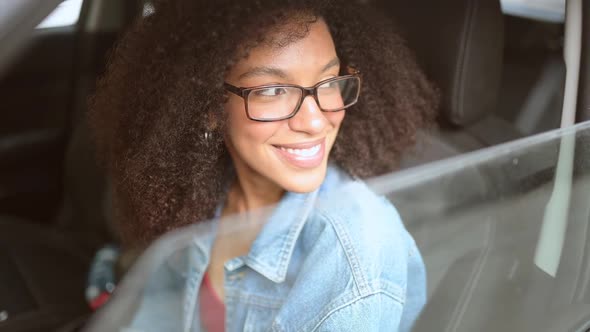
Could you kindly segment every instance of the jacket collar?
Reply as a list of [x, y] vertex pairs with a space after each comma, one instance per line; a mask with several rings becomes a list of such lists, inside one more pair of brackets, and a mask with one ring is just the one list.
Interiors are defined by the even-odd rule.
[[327, 192], [336, 187], [344, 181], [351, 180], [349, 176], [334, 165], [329, 165], [324, 181], [318, 190], [308, 193], [302, 194], [287, 192], [273, 212], [251, 247], [250, 251], [243, 262], [250, 267], [272, 281], [279, 283], [285, 281], [290, 261], [293, 255], [297, 240], [319, 197], [325, 196]]
[[[297, 240], [319, 197], [323, 196], [330, 190], [349, 177], [337, 167], [329, 164], [326, 177], [319, 189], [309, 193], [299, 193], [287, 192], [271, 213], [267, 221], [254, 241], [247, 256], [234, 258], [224, 264], [227, 270], [232, 271], [244, 265], [248, 266], [270, 280], [277, 283], [283, 282], [286, 278], [288, 268], [296, 246]], [[194, 246], [200, 251], [202, 259], [190, 261], [207, 266], [218, 220], [214, 219], [212, 236], [195, 240]], [[220, 215], [221, 207], [219, 207], [216, 216]]]
[[299, 235], [314, 205], [319, 189], [313, 192], [302, 194], [287, 192], [273, 212], [265, 225], [252, 245], [249, 253], [245, 258], [244, 263], [256, 271], [272, 281], [278, 283], [283, 282], [286, 278], [288, 267]]

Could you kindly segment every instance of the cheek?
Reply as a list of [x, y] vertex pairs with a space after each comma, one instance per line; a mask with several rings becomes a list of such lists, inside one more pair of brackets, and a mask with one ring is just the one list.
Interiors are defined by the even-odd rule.
[[242, 149], [246, 148], [251, 149], [256, 148], [255, 143], [263, 143], [270, 139], [273, 136], [277, 129], [277, 123], [266, 123], [253, 121], [247, 118], [243, 103], [238, 103], [234, 101], [228, 101], [225, 107], [225, 111], [227, 115], [227, 138], [231, 140], [232, 144], [237, 148]]
[[340, 126], [345, 117], [346, 111], [344, 110], [345, 111], [331, 112], [324, 112], [324, 114], [326, 118], [331, 124], [334, 128], [339, 129]]
[[344, 119], [346, 111], [341, 111], [337, 112], [325, 112], [326, 119], [328, 120], [333, 127], [333, 129], [329, 135], [327, 136], [331, 139], [329, 139], [328, 151], [331, 151], [337, 139], [339, 131], [341, 124]]

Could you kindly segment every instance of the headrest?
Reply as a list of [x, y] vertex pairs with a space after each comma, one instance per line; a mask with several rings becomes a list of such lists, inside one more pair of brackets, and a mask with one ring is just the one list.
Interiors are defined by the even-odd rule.
[[443, 97], [441, 109], [445, 122], [462, 126], [478, 120], [495, 110], [499, 91], [503, 62], [503, 39], [504, 35], [503, 18], [499, 0], [378, 0], [379, 6], [384, 6], [393, 17], [409, 45], [415, 52], [420, 63], [428, 75], [441, 90]]

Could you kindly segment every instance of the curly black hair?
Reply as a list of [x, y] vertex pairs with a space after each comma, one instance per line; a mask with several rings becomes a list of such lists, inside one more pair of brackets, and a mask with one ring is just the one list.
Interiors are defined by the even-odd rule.
[[[145, 244], [166, 231], [213, 217], [215, 208], [223, 198], [224, 179], [230, 170], [231, 162], [223, 141], [224, 119], [223, 106], [228, 95], [223, 86], [225, 75], [235, 62], [248, 56], [249, 50], [263, 44], [281, 47], [306, 36], [313, 22], [323, 18], [330, 29], [342, 67], [352, 66], [362, 71], [363, 85], [359, 102], [348, 110], [329, 159], [352, 175], [363, 178], [391, 171], [397, 167], [401, 153], [414, 143], [417, 129], [433, 125], [440, 95], [419, 68], [413, 55], [397, 32], [392, 22], [369, 5], [347, 0], [169, 0], [154, 2], [155, 11], [151, 16], [139, 18], [112, 51], [106, 73], [99, 79], [96, 92], [90, 100], [89, 122], [96, 142], [99, 156], [112, 179], [115, 219], [121, 231], [124, 243]], [[205, 132], [213, 132], [212, 138], [205, 137]]]

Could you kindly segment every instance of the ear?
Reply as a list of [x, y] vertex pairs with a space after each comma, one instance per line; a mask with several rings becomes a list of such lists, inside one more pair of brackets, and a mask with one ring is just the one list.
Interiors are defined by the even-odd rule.
[[213, 112], [211, 111], [210, 110], [207, 114], [207, 127], [209, 131], [215, 131], [219, 126], [220, 125], [219, 121], [219, 116]]

